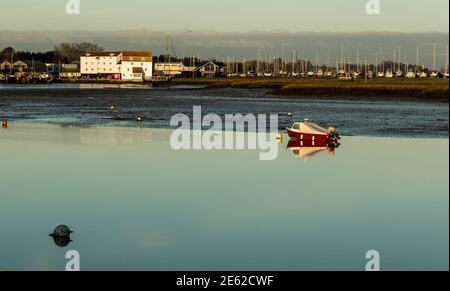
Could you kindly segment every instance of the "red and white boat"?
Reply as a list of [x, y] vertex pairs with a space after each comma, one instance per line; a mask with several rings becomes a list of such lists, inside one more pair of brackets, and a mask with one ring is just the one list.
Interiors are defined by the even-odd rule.
[[331, 139], [329, 138], [337, 135], [334, 128], [325, 129], [316, 124], [311, 122], [306, 118], [305, 121], [296, 123], [290, 128], [286, 128], [288, 135], [292, 139], [303, 141], [308, 141], [327, 142]]

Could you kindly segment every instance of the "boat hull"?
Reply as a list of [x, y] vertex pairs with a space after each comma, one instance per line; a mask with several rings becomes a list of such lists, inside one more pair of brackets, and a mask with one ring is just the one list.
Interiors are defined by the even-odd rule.
[[299, 131], [293, 130], [289, 128], [285, 129], [287, 130], [288, 136], [292, 139], [299, 140], [299, 141], [303, 140], [304, 141], [309, 141], [326, 142], [328, 139], [328, 134], [315, 134], [303, 133]]

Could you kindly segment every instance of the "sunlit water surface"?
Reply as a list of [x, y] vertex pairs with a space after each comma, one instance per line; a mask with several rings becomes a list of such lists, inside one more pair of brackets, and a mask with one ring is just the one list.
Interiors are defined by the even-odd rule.
[[[174, 151], [169, 144], [170, 130], [160, 129], [78, 127], [17, 123], [0, 131], [0, 270], [65, 270], [65, 253], [72, 249], [80, 252], [82, 270], [365, 270], [365, 253], [372, 249], [380, 251], [382, 270], [449, 270], [449, 256], [449, 146], [448, 139], [420, 139], [345, 137], [333, 157], [325, 150], [308, 157], [301, 157], [286, 149], [286, 141], [279, 145], [279, 155], [275, 161], [259, 161], [259, 151]], [[74, 230], [71, 243], [65, 248], [58, 247], [48, 235], [58, 224], [66, 224]]]

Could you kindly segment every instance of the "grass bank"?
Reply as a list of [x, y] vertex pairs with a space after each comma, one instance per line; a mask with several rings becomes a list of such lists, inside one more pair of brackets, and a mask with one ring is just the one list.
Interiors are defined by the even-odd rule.
[[448, 102], [449, 87], [449, 83], [447, 79], [396, 79], [368, 80], [367, 82], [363, 79], [355, 81], [348, 81], [333, 79], [302, 79], [280, 78], [212, 78], [210, 79], [173, 79], [172, 84], [204, 85], [208, 88], [235, 88], [258, 89], [271, 89], [277, 94], [290, 96], [339, 97], [374, 97], [395, 98], [427, 100]]

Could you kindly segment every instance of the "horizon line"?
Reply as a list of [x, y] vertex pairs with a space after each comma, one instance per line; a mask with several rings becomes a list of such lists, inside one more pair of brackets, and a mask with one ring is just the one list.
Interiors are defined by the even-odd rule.
[[292, 31], [285, 29], [263, 30], [234, 31], [226, 31], [206, 29], [190, 29], [186, 28], [176, 29], [159, 30], [143, 28], [138, 28], [136, 29], [119, 29], [121, 30], [113, 29], [109, 30], [105, 29], [100, 30], [78, 29], [54, 29], [50, 30], [32, 29], [0, 29], [0, 31], [5, 32], [69, 32], [89, 32], [94, 33], [117, 32], [143, 32], [141, 31], [159, 33], [163, 32], [182, 33], [192, 33], [201, 32], [229, 34], [239, 34], [262, 33], [294, 34], [348, 34], [378, 33], [379, 34], [425, 34], [430, 33], [449, 34], [449, 31], [442, 31], [436, 30], [405, 32], [406, 31], [384, 30], [372, 30], [350, 31], [333, 31], [329, 30], [317, 31], [306, 30], [302, 31]]

